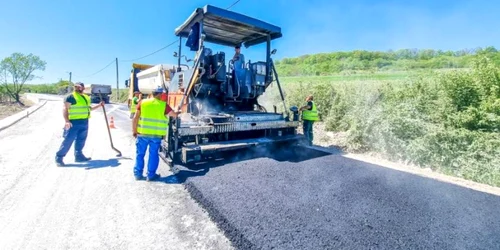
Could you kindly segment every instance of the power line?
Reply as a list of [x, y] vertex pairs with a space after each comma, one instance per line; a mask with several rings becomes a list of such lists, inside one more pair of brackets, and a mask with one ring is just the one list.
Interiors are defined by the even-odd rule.
[[236, 1], [225, 10], [228, 10], [238, 3], [239, 2], [241, 1], [239, 0]]
[[139, 60], [152, 55], [157, 53], [175, 44], [176, 42], [177, 44], [177, 40], [176, 40], [171, 43], [151, 53], [141, 57], [135, 59], [127, 60], [119, 60], [122, 62], [130, 62]]
[[[151, 53], [142, 57], [136, 58], [137, 59], [125, 60], [119, 60], [122, 62], [130, 62], [139, 60], [157, 53], [171, 46], [176, 43], [177, 43], [177, 40], [174, 40], [173, 42]], [[242, 0], [237, 0], [234, 2], [227, 8], [225, 9], [227, 10], [233, 7], [239, 2]]]
[[[151, 53], [141, 57], [133, 59], [127, 60], [120, 60], [120, 62], [130, 62], [137, 61], [155, 54], [177, 43], [177, 39], [175, 40], [169, 44]], [[105, 67], [94, 73], [86, 76], [82, 76], [78, 78], [84, 78], [88, 77], [93, 76], [101, 72], [115, 62], [116, 59], [114, 59], [107, 65]], [[233, 7], [242, 0], [235, 0], [237, 1], [233, 2], [230, 6], [225, 9], [228, 10]]]
[[78, 76], [78, 78], [84, 78], [93, 76], [101, 72], [105, 69], [107, 68], [115, 62], [115, 59], [113, 59], [110, 63], [98, 71], [92, 74], [84, 76]]

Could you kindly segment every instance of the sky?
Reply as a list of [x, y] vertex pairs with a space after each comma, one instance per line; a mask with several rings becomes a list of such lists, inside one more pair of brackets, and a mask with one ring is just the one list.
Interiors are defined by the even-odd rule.
[[[184, 1], [162, 0], [137, 1], [121, 0], [30, 0], [18, 1], [0, 0], [0, 28], [2, 35], [0, 41], [0, 58], [5, 58], [15, 52], [32, 53], [47, 62], [45, 71], [34, 72], [39, 78], [29, 83], [51, 83], [68, 79], [71, 71], [73, 82], [80, 81], [86, 84], [109, 84], [115, 87], [117, 83], [115, 58], [118, 58], [118, 80], [120, 88], [125, 88], [124, 81], [129, 78], [132, 63], [155, 64], [173, 64], [177, 62], [172, 53], [178, 50], [178, 43], [145, 58], [134, 60], [149, 54], [177, 40], [173, 31], [187, 19], [196, 8], [208, 4], [223, 8], [232, 6], [230, 10], [262, 20], [281, 27], [284, 36], [271, 44], [278, 52], [273, 56], [274, 60], [316, 53], [355, 50], [376, 50], [383, 51], [407, 48], [452, 50], [491, 46], [500, 47], [500, 33], [497, 29], [500, 25], [500, 1], [486, 0], [426, 0], [412, 1], [380, 0], [376, 1], [362, 0], [341, 1], [329, 0], [239, 0], [220, 0], [206, 1], [194, 0]], [[254, 61], [265, 60], [265, 46], [242, 48], [245, 59]], [[234, 52], [233, 48], [208, 45], [215, 51], [225, 51], [227, 60]], [[187, 53], [188, 58], [193, 58], [194, 53]], [[187, 50], [183, 43], [183, 51]]]

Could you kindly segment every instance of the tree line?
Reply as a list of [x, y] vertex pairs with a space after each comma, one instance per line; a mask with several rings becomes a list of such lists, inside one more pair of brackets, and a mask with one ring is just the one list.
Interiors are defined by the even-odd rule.
[[468, 68], [475, 57], [482, 55], [486, 55], [496, 63], [500, 65], [500, 52], [493, 46], [483, 48], [466, 49], [455, 51], [448, 51], [428, 49], [404, 49], [393, 51], [369, 51], [365, 50], [343, 51], [305, 55], [294, 58], [286, 58], [275, 61], [276, 68], [280, 75], [287, 76], [329, 75], [345, 71], [370, 70], [404, 70], [427, 69]]

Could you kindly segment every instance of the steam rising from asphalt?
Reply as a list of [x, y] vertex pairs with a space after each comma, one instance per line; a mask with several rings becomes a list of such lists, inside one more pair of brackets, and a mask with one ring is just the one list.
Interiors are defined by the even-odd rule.
[[269, 112], [273, 112], [273, 108], [274, 102], [273, 104], [271, 93], [264, 93], [264, 94], [258, 97], [258, 102], [261, 106], [265, 107], [265, 109]]

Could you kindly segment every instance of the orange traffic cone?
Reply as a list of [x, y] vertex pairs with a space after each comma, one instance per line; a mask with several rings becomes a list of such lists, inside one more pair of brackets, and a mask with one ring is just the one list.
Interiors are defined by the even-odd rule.
[[109, 127], [112, 128], [116, 128], [114, 124], [114, 119], [112, 115], [110, 118], [110, 123]]

